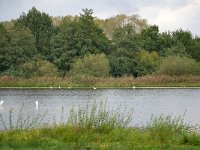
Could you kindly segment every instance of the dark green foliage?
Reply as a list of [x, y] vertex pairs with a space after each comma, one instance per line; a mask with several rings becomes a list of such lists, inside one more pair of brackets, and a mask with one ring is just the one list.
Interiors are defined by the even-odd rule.
[[4, 71], [8, 69], [10, 65], [10, 58], [9, 60], [10, 55], [8, 54], [9, 48], [9, 40], [10, 42], [9, 36], [5, 28], [1, 23], [0, 26], [0, 72]]
[[192, 35], [190, 31], [185, 31], [181, 29], [179, 30], [175, 30], [177, 31], [172, 32], [172, 35], [175, 41], [175, 44], [179, 43], [178, 42], [182, 43], [184, 47], [185, 47], [188, 52], [192, 43], [193, 39]]
[[[193, 37], [190, 31], [185, 31], [181, 29], [171, 32], [171, 31], [160, 33], [158, 26], [154, 25], [150, 26], [145, 19], [142, 19], [137, 15], [128, 16], [124, 15], [119, 15], [105, 20], [101, 20], [93, 17], [93, 10], [89, 9], [83, 9], [83, 12], [79, 16], [51, 17], [47, 14], [38, 10], [34, 6], [27, 14], [23, 13], [18, 19], [0, 23], [0, 75], [11, 75], [27, 77], [36, 76], [53, 76], [58, 74], [63, 77], [72, 73], [73, 72], [80, 74], [84, 72], [88, 72], [84, 65], [80, 65], [87, 56], [94, 56], [100, 54], [105, 54], [105, 58], [109, 60], [110, 75], [115, 77], [128, 76], [142, 76], [159, 72], [167, 66], [167, 70], [180, 69], [177, 64], [185, 65], [183, 74], [198, 74], [198, 67], [200, 60], [200, 37]], [[165, 61], [171, 57], [177, 60], [175, 67], [168, 62], [167, 65], [160, 64], [160, 60]], [[101, 68], [98, 67], [98, 62], [96, 67], [94, 64], [88, 65], [90, 71], [97, 72], [99, 78]], [[72, 71], [72, 66], [79, 60], [79, 71]], [[186, 60], [188, 64], [182, 63], [182, 59]], [[105, 62], [103, 57], [101, 62]], [[103, 72], [102, 77], [106, 75]], [[95, 75], [90, 73], [89, 73], [89, 75]], [[40, 67], [37, 65], [43, 65]]]
[[188, 56], [188, 52], [187, 54], [186, 49], [184, 45], [180, 42], [179, 42], [174, 46], [173, 46], [170, 48], [166, 48], [163, 53], [164, 53], [164, 55], [165, 57], [170, 56]]
[[77, 47], [82, 55], [90, 53], [93, 54], [98, 53], [102, 53], [109, 54], [109, 42], [105, 35], [104, 35], [102, 30], [94, 23], [94, 18], [92, 17], [93, 11], [90, 9], [83, 9], [83, 14], [80, 14], [80, 15], [77, 26], [77, 30], [75, 36], [75, 37], [78, 42]]
[[26, 14], [24, 12], [16, 22], [16, 26], [22, 27], [20, 26], [22, 26], [26, 27], [32, 31], [32, 33], [35, 38], [36, 45], [37, 51], [37, 55], [38, 53], [44, 56], [48, 59], [49, 59], [50, 55], [50, 39], [53, 32], [53, 24], [51, 19], [49, 15], [45, 13], [42, 13], [39, 11], [34, 7]]
[[139, 44], [138, 35], [137, 35], [135, 27], [129, 24], [128, 24], [124, 26], [119, 28], [114, 32], [113, 41], [113, 42], [117, 48], [123, 48], [127, 50], [127, 51], [131, 51], [138, 52], [136, 51], [140, 50]]
[[0, 57], [1, 57], [0, 62], [0, 71], [3, 72], [10, 72], [9, 74], [15, 70], [21, 64], [32, 58], [33, 55], [36, 50], [35, 45], [35, 41], [33, 35], [32, 35], [30, 30], [23, 28], [13, 27], [15, 28], [10, 29], [7, 31], [1, 26], [0, 28], [2, 35], [0, 38], [0, 52], [1, 50]]
[[142, 49], [144, 49], [151, 52], [151, 51], [155, 51], [160, 52], [162, 49], [161, 39], [160, 37], [159, 30], [158, 26], [154, 25], [152, 26], [151, 26], [147, 28], [142, 30], [140, 34], [141, 45]]
[[21, 28], [17, 28], [17, 27], [9, 31], [9, 34], [11, 38], [10, 39], [10, 47], [13, 55], [13, 59], [11, 60], [13, 61], [13, 65], [20, 64], [26, 61], [32, 57], [36, 50], [35, 47], [35, 42], [34, 38], [29, 29]]
[[136, 66], [136, 64], [135, 60], [129, 57], [124, 56], [120, 56], [120, 52], [118, 52], [118, 55], [111, 55], [109, 58], [110, 67], [111, 71], [110, 71], [113, 76], [118, 77], [124, 76], [128, 76], [132, 75], [135, 76], [137, 75], [135, 70], [134, 66]]
[[197, 61], [200, 62], [200, 38], [198, 37], [196, 37], [193, 41], [191, 46], [190, 47], [189, 51], [188, 52], [192, 57], [193, 58]]
[[136, 69], [137, 61], [136, 54], [140, 49], [140, 47], [138, 45], [138, 41], [136, 32], [134, 26], [128, 24], [116, 30], [113, 37], [113, 43], [116, 50], [113, 50], [110, 56], [109, 57], [111, 70], [111, 74], [114, 76], [118, 76], [129, 75], [137, 76], [137, 74], [135, 70]]
[[51, 55], [53, 62], [58, 68], [59, 69], [61, 74], [65, 76], [66, 72], [70, 70], [70, 65], [74, 62], [74, 58], [75, 59], [80, 56], [80, 55], [77, 48], [76, 47], [77, 41], [73, 38], [75, 38], [74, 36], [76, 32], [76, 20], [74, 20], [68, 19], [67, 21], [65, 20], [62, 22], [57, 33], [53, 35], [52, 40], [51, 38], [52, 48]]
[[109, 42], [106, 36], [104, 35], [102, 30], [94, 23], [94, 19], [92, 16], [92, 10], [86, 9], [84, 9], [82, 14], [77, 18], [71, 19], [73, 18], [65, 18], [61, 23], [57, 34], [54, 35], [52, 39], [52, 58], [54, 58], [54, 62], [58, 67], [63, 74], [64, 76], [66, 72], [70, 70], [70, 67], [74, 60], [80, 57], [90, 54], [95, 54], [102, 53], [109, 54], [110, 52], [109, 46]]

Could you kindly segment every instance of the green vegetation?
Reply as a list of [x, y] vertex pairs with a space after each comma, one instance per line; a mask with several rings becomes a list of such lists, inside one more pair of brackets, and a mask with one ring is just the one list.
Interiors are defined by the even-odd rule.
[[60, 86], [61, 88], [65, 88], [69, 87], [74, 88], [90, 88], [94, 87], [101, 88], [124, 88], [128, 87], [132, 88], [133, 86], [140, 87], [194, 87], [200, 87], [200, 77], [198, 76], [166, 76], [167, 75], [158, 76], [150, 75], [152, 76], [146, 75], [148, 76], [133, 78], [135, 77], [120, 77], [116, 78], [110, 77], [105, 77], [107, 78], [101, 77], [82, 76], [66, 77], [63, 78], [59, 77], [38, 77], [26, 78], [16, 77], [4, 76], [0, 77], [0, 86], [1, 88], [8, 87], [18, 87], [37, 88], [41, 87], [50, 88], [50, 86], [57, 88]]
[[166, 75], [176, 76], [185, 75], [200, 75], [200, 63], [198, 63], [194, 60], [190, 58], [186, 57], [176, 56], [169, 56], [164, 59], [160, 66], [160, 69], [157, 71], [161, 74]]
[[[113, 149], [122, 149], [126, 150], [138, 149], [145, 150], [155, 149], [159, 150], [163, 149], [170, 150], [186, 150], [188, 149], [195, 150], [200, 148], [200, 135], [189, 126], [183, 123], [183, 117], [175, 117], [162, 115], [157, 117], [153, 116], [150, 122], [145, 127], [128, 127], [133, 118], [132, 119], [133, 110], [129, 110], [118, 107], [114, 109], [109, 108], [106, 102], [102, 101], [99, 103], [95, 102], [86, 104], [86, 105], [79, 108], [72, 108], [67, 122], [63, 122], [59, 124], [45, 125], [38, 127], [37, 121], [44, 116], [42, 115], [31, 121], [35, 123], [35, 127], [31, 126], [27, 126], [27, 120], [20, 115], [17, 120], [15, 127], [13, 124], [12, 117], [9, 117], [10, 128], [0, 132], [0, 149], [106, 149], [104, 150]], [[0, 116], [2, 122], [2, 116]], [[20, 114], [22, 114], [21, 110]]]
[[71, 75], [76, 76], [89, 76], [100, 77], [104, 77], [109, 76], [109, 71], [110, 71], [108, 59], [106, 58], [105, 54], [90, 54], [81, 59], [79, 59], [73, 64], [72, 65], [72, 70], [70, 72]]
[[93, 11], [90, 9], [83, 9], [83, 12], [77, 16], [52, 17], [45, 13], [39, 11], [34, 7], [26, 13], [22, 13], [18, 19], [0, 23], [0, 76], [5, 76], [29, 78], [33, 78], [42, 76], [47, 77], [60, 77], [65, 78], [71, 76], [79, 78], [92, 77], [139, 77], [147, 75], [163, 75], [174, 76], [191, 75], [198, 76], [200, 73], [200, 61], [199, 57], [200, 51], [200, 38], [192, 35], [190, 31], [179, 30], [160, 33], [157, 25], [149, 25], [146, 20], [136, 15], [127, 16], [125, 15], [118, 15], [114, 17], [103, 20], [93, 17]]

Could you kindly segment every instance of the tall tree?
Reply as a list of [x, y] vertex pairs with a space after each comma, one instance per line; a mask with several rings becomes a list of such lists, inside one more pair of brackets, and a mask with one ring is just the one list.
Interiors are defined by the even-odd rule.
[[186, 50], [189, 50], [190, 45], [191, 46], [193, 38], [191, 32], [189, 31], [185, 31], [181, 29], [177, 30], [173, 32], [172, 31], [172, 36], [175, 42], [174, 44], [178, 43], [179, 42], [180, 42], [185, 46]]
[[19, 28], [15, 27], [6, 31], [5, 28], [3, 28], [0, 24], [0, 34], [2, 34], [2, 36], [0, 36], [0, 59], [0, 68], [1, 72], [3, 72], [9, 69], [9, 71], [12, 71], [16, 69], [20, 64], [24, 63], [32, 58], [34, 51], [36, 51], [35, 44], [35, 40], [30, 30], [28, 29], [23, 28]]
[[162, 46], [160, 37], [159, 30], [158, 26], [154, 25], [152, 26], [151, 26], [147, 28], [142, 30], [140, 35], [141, 45], [142, 49], [144, 49], [151, 52], [151, 51], [155, 51], [160, 52], [162, 50], [163, 46]]
[[137, 34], [134, 26], [130, 24], [128, 24], [115, 30], [113, 38], [113, 42], [115, 49], [112, 53], [109, 58], [110, 63], [111, 73], [113, 76], [117, 76], [130, 75], [137, 76], [136, 68], [137, 64], [137, 60], [136, 55], [140, 48], [138, 45]]
[[103, 30], [106, 35], [110, 40], [114, 38], [113, 37], [115, 30], [122, 27], [127, 25], [128, 24], [129, 24], [135, 27], [136, 31], [136, 32], [140, 32], [140, 31], [148, 26], [147, 23], [148, 22], [144, 19], [142, 19], [137, 15], [132, 15], [128, 16], [123, 14], [122, 14], [103, 20], [99, 19], [95, 19], [95, 23], [102, 29], [103, 29]]
[[94, 54], [103, 53], [107, 54], [110, 53], [109, 42], [109, 41], [105, 35], [104, 35], [102, 30], [94, 23], [94, 19], [92, 15], [93, 11], [89, 9], [84, 9], [82, 14], [78, 17], [73, 18], [69, 17], [64, 19], [60, 24], [58, 31], [58, 33], [53, 36], [52, 39], [52, 57], [54, 58], [54, 62], [62, 72], [63, 76], [64, 75], [70, 70], [71, 66], [71, 65], [78, 57], [82, 57], [89, 54]]
[[27, 14], [23, 13], [22, 14], [18, 20], [17, 18], [16, 25], [19, 26], [24, 26], [28, 28], [32, 31], [33, 36], [35, 37], [37, 52], [38, 53], [44, 56], [48, 59], [49, 59], [50, 55], [50, 40], [53, 30], [53, 24], [51, 19], [49, 15], [45, 13], [38, 11], [34, 6]]
[[199, 62], [200, 62], [200, 37], [196, 37], [192, 42], [193, 43], [190, 47], [188, 52], [192, 57], [194, 59]]
[[9, 49], [9, 43], [10, 39], [7, 31], [5, 27], [1, 24], [0, 25], [0, 72], [2, 72], [8, 69], [10, 65], [10, 61], [9, 60], [10, 54], [8, 53]]
[[80, 15], [77, 24], [77, 30], [75, 35], [75, 39], [77, 42], [77, 49], [79, 49], [81, 55], [90, 54], [103, 53], [107, 54], [110, 53], [109, 48], [109, 42], [107, 38], [104, 34], [102, 30], [94, 23], [94, 17], [92, 16], [93, 12], [93, 10], [89, 9], [83, 9], [83, 13], [81, 14]]
[[70, 69], [71, 64], [72, 64], [77, 57], [79, 57], [78, 49], [76, 48], [77, 42], [75, 39], [76, 29], [77, 24], [75, 20], [72, 20], [68, 18], [68, 19], [63, 21], [58, 28], [58, 32], [52, 36], [51, 42], [52, 46], [52, 51], [51, 55], [53, 62], [58, 68], [61, 74], [62, 75], [64, 76]]

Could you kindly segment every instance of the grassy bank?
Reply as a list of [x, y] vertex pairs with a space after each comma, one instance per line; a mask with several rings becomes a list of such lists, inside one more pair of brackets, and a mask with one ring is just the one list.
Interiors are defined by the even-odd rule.
[[94, 87], [92, 86], [99, 87], [131, 87], [135, 86], [140, 87], [200, 87], [200, 76], [172, 76], [174, 77], [168, 76], [147, 76], [135, 78], [133, 77], [128, 77], [114, 78], [110, 77], [106, 78], [94, 77], [67, 77], [63, 78], [59, 77], [35, 77], [26, 79], [22, 78], [11, 77], [7, 76], [2, 76], [4, 77], [0, 77], [0, 87], [51, 87], [49, 86], [56, 87]]
[[[65, 123], [46, 125], [39, 128], [28, 127], [26, 121], [21, 116], [17, 123], [20, 126], [15, 126], [11, 123], [8, 124], [13, 128], [7, 128], [7, 130], [0, 132], [0, 149], [39, 149], [37, 150], [46, 149], [80, 149], [84, 150], [103, 149], [108, 150], [112, 149], [125, 150], [134, 150], [132, 149], [143, 150], [196, 150], [200, 149], [200, 134], [192, 130], [189, 126], [184, 124], [182, 117], [175, 117], [162, 115], [158, 117], [152, 117], [151, 121], [144, 127], [127, 127], [132, 119], [132, 110], [119, 111], [119, 108], [115, 109], [109, 109], [106, 104], [107, 103], [102, 102], [99, 104], [87, 105], [78, 109], [71, 109], [69, 118]], [[12, 122], [11, 118], [8, 119]], [[125, 113], [118, 113], [123, 112]]]

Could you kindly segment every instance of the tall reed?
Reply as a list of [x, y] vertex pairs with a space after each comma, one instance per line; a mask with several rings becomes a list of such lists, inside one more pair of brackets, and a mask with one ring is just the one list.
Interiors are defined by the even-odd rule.
[[105, 131], [111, 130], [115, 128], [122, 128], [127, 127], [132, 120], [133, 113], [133, 109], [126, 110], [128, 109], [124, 108], [121, 108], [123, 107], [119, 106], [115, 109], [108, 108], [107, 101], [100, 101], [98, 104], [97, 101], [94, 101], [90, 106], [89, 101], [86, 105], [86, 106], [79, 107], [78, 109], [72, 108], [70, 111], [70, 115], [67, 123], [72, 126], [80, 128], [95, 129], [99, 131]]

